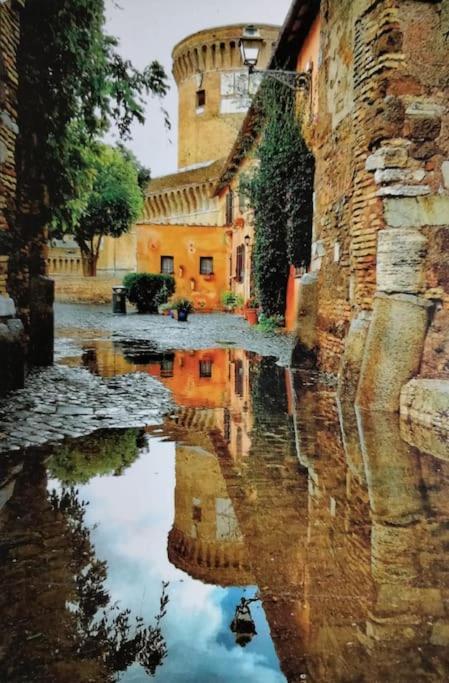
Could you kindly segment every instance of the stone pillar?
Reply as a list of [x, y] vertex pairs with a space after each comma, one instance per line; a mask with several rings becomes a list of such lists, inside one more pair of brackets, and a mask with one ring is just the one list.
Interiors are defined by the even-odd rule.
[[41, 276], [31, 278], [30, 293], [31, 302], [30, 317], [30, 333], [29, 356], [31, 364], [39, 366], [51, 365], [53, 363], [54, 341], [54, 315], [53, 311], [54, 293], [54, 281], [48, 278]]
[[301, 279], [298, 302], [297, 322], [296, 333], [296, 341], [292, 356], [292, 365], [297, 367], [311, 362], [315, 362], [317, 341], [316, 334], [317, 319], [318, 297], [318, 282], [316, 273], [309, 273], [304, 275]]
[[379, 411], [398, 412], [402, 386], [418, 373], [429, 319], [429, 310], [433, 305], [427, 300], [416, 296], [404, 294], [388, 295], [379, 292], [375, 297], [372, 320], [368, 334], [356, 398], [356, 405], [367, 410]]
[[357, 317], [352, 320], [346, 341], [345, 350], [341, 362], [339, 371], [337, 395], [343, 401], [353, 403], [355, 400], [368, 332], [371, 319], [371, 313], [367, 311], [361, 311]]

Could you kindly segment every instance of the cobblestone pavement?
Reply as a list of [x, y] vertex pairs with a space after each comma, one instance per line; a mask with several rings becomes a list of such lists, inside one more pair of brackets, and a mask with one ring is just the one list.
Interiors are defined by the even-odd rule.
[[190, 316], [188, 323], [180, 323], [168, 317], [153, 315], [140, 315], [133, 313], [123, 316], [112, 315], [111, 306], [91, 305], [60, 304], [56, 305], [56, 331], [57, 335], [56, 352], [59, 358], [74, 354], [83, 342], [95, 339], [110, 338], [115, 341], [138, 341], [142, 348], [146, 345], [153, 351], [215, 348], [232, 346], [265, 355], [277, 357], [280, 365], [289, 366], [293, 342], [292, 334], [265, 334], [250, 326], [242, 317], [228, 314], [197, 314]]
[[[28, 376], [25, 388], [0, 399], [0, 453], [40, 445], [56, 443], [68, 437], [81, 437], [103, 428], [139, 427], [160, 422], [162, 416], [173, 408], [168, 390], [154, 378], [142, 373], [125, 374], [107, 379], [94, 376], [85, 369], [58, 364], [53, 367], [34, 371]], [[60, 303], [56, 308], [56, 359], [81, 356], [84, 344], [97, 339], [106, 339], [120, 343], [135, 343], [140, 351], [152, 351], [213, 348], [235, 346], [267, 356], [275, 356], [281, 365], [288, 365], [292, 346], [292, 337], [285, 334], [263, 334], [250, 327], [242, 317], [224, 314], [192, 315], [188, 323], [179, 323], [171, 318], [154, 315], [140, 315], [133, 313], [126, 316], [114, 316], [109, 306], [66, 305]]]
[[168, 390], [156, 380], [143, 373], [123, 375], [106, 380], [93, 376], [87, 370], [56, 365], [52, 367], [32, 372], [28, 377], [25, 389], [14, 392], [0, 400], [0, 453], [38, 445], [58, 443], [67, 437], [81, 437], [100, 429], [138, 427], [159, 423], [163, 415], [173, 408]]

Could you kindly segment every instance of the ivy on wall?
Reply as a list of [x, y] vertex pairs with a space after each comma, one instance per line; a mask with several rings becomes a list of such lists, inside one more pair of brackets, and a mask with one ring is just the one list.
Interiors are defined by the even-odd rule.
[[285, 310], [286, 292], [290, 264], [297, 267], [309, 265], [311, 250], [313, 207], [314, 160], [303, 138], [297, 114], [294, 92], [276, 81], [265, 81], [262, 91], [262, 114], [264, 123], [255, 155], [258, 163], [255, 171], [241, 178], [240, 190], [247, 198], [254, 211], [255, 227], [255, 239], [253, 268], [257, 293], [263, 313], [268, 316], [283, 315]]

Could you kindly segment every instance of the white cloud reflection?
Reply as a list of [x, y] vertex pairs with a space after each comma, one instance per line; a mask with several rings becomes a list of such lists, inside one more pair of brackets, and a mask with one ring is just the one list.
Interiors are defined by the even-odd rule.
[[[207, 585], [192, 579], [169, 563], [167, 555], [167, 539], [174, 517], [175, 454], [174, 444], [152, 439], [150, 453], [145, 454], [120, 477], [98, 477], [80, 489], [80, 497], [90, 501], [86, 515], [86, 522], [91, 526], [98, 524], [93, 537], [98, 557], [108, 561], [108, 587], [114, 601], [119, 600], [122, 607], [129, 607], [134, 614], [140, 614], [151, 623], [158, 609], [162, 581], [170, 581], [168, 611], [163, 623], [163, 631], [168, 645], [168, 656], [163, 666], [157, 670], [155, 680], [164, 683], [283, 683], [286, 678], [279, 672], [277, 659], [266, 625], [263, 610], [257, 610], [257, 626], [259, 634], [245, 650], [225, 642], [231, 618], [230, 604], [236, 604], [242, 591], [236, 591], [235, 601], [229, 590]], [[128, 683], [140, 683], [149, 680], [142, 669], [137, 666], [132, 668], [120, 679]]]

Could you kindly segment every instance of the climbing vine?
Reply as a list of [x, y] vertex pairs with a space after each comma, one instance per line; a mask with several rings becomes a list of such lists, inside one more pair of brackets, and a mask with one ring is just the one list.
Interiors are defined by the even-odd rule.
[[304, 140], [297, 114], [294, 92], [283, 85], [274, 81], [264, 83], [262, 98], [262, 114], [264, 123], [255, 155], [258, 163], [255, 171], [242, 177], [239, 190], [245, 194], [254, 212], [255, 223], [254, 276], [258, 296], [263, 313], [268, 316], [284, 315], [287, 283], [290, 265], [307, 267], [310, 259], [313, 211], [314, 160]]

